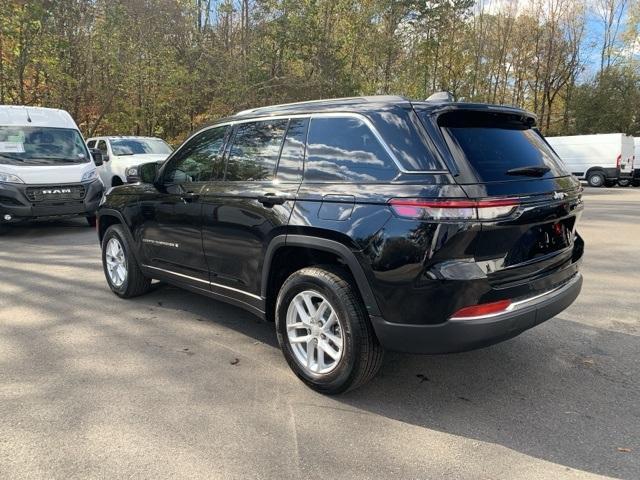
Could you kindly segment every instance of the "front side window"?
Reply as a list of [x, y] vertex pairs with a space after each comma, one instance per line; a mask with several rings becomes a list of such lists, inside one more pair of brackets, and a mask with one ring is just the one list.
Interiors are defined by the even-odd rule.
[[221, 149], [224, 143], [227, 126], [222, 126], [206, 130], [194, 136], [181, 148], [171, 160], [164, 173], [164, 184], [179, 184], [217, 180], [222, 179], [222, 166]]
[[238, 126], [230, 152], [226, 170], [226, 181], [265, 181], [273, 179], [277, 162], [285, 133], [287, 128], [288, 120], [272, 120], [243, 123]]
[[307, 157], [305, 164], [305, 181], [312, 182], [382, 183], [393, 180], [398, 174], [398, 170], [392, 159], [368, 126], [360, 118], [346, 117], [317, 117], [311, 119], [308, 136]]
[[167, 155], [171, 153], [172, 149], [167, 143], [160, 139], [153, 138], [145, 139], [147, 138], [141, 139], [124, 138], [122, 139], [111, 139], [111, 146], [113, 154], [117, 156], [121, 156], [145, 154], [163, 154]]
[[79, 132], [73, 129], [41, 127], [13, 126], [0, 126], [0, 164], [23, 165], [41, 165], [86, 163], [90, 160], [86, 146]]
[[104, 140], [99, 140], [97, 144], [97, 149], [99, 149], [105, 157], [108, 155], [108, 151], [106, 141]]

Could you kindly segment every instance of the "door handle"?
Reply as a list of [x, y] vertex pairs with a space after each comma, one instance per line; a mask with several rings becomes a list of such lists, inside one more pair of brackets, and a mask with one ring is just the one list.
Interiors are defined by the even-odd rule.
[[284, 196], [280, 196], [273, 193], [265, 193], [267, 194], [257, 196], [257, 200], [265, 206], [267, 207], [271, 207], [275, 205], [281, 205], [285, 203], [286, 199]]
[[191, 192], [186, 192], [182, 194], [181, 194], [180, 198], [182, 199], [184, 203], [190, 203], [198, 200], [200, 196], [200, 194], [199, 193]]

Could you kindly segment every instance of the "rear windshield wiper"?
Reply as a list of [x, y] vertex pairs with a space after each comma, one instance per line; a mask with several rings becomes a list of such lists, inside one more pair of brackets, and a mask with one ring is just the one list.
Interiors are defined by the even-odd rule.
[[507, 170], [506, 175], [519, 175], [537, 177], [541, 177], [550, 171], [550, 167], [544, 166], [527, 166], [523, 167], [520, 167]]

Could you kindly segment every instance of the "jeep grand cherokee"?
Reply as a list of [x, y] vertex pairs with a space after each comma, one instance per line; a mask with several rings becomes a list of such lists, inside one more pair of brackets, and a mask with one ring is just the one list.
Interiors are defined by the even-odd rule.
[[98, 228], [107, 283], [116, 295], [126, 298], [146, 293], [155, 278], [234, 304], [274, 322], [284, 357], [298, 377], [317, 391], [336, 394], [359, 386], [376, 374], [385, 349], [416, 353], [456, 352], [486, 346], [512, 337], [556, 315], [575, 301], [583, 282], [578, 270], [584, 245], [575, 228], [583, 207], [580, 184], [564, 167], [535, 126], [535, 115], [512, 107], [437, 101], [412, 102], [404, 98], [382, 96], [317, 101], [252, 109], [222, 120], [195, 133], [160, 166], [152, 162], [140, 168], [141, 183], [112, 188], [100, 206]]

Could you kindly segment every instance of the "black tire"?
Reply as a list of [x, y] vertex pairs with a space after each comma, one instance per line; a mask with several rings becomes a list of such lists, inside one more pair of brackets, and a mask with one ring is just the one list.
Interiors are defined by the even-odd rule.
[[90, 216], [87, 216], [86, 218], [87, 222], [90, 227], [96, 227], [96, 216], [94, 215]]
[[635, 180], [633, 181], [632, 182], [632, 186], [635, 187], [640, 187], [640, 181]]
[[[134, 255], [126, 234], [121, 224], [110, 225], [105, 234], [102, 241], [102, 258], [103, 268], [108, 285], [115, 294], [122, 298], [132, 298], [146, 293], [150, 290], [151, 284], [151, 279], [144, 276]], [[106, 248], [111, 239], [116, 239], [122, 247], [126, 261], [126, 275], [124, 281], [121, 285], [116, 285], [112, 280], [108, 272], [106, 257]]]
[[603, 173], [601, 172], [593, 172], [588, 175], [587, 179], [587, 183], [592, 187], [601, 187], [605, 185], [606, 179]]
[[[276, 327], [278, 340], [286, 360], [293, 371], [303, 382], [313, 389], [324, 394], [339, 394], [359, 387], [375, 376], [382, 363], [384, 351], [375, 334], [364, 305], [345, 272], [332, 266], [306, 267], [293, 273], [284, 283], [279, 292], [276, 305]], [[302, 366], [296, 358], [287, 334], [286, 317], [289, 306], [297, 294], [308, 289], [319, 293], [326, 298], [334, 309], [339, 319], [343, 340], [343, 354], [333, 370], [324, 374], [314, 373]]]

